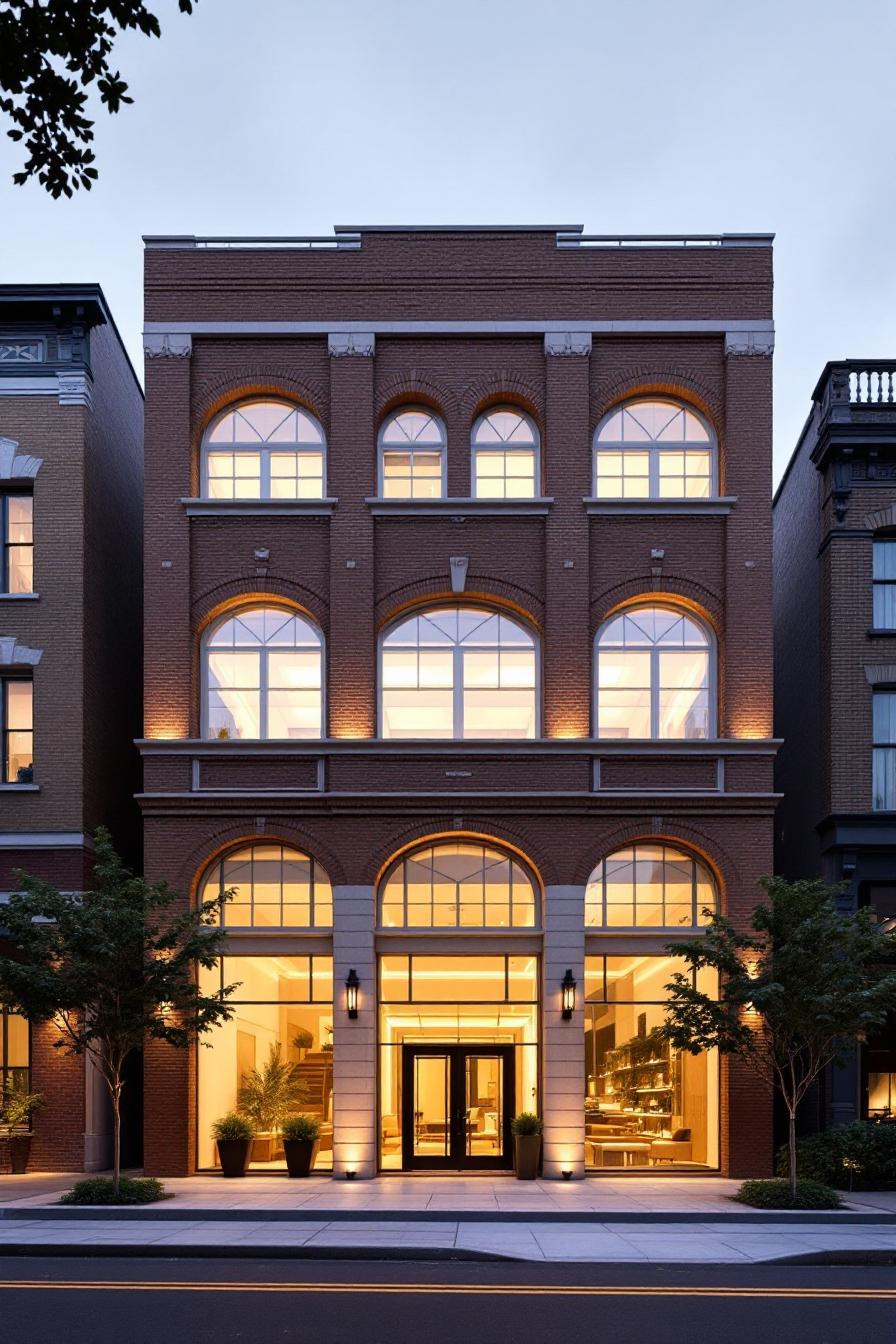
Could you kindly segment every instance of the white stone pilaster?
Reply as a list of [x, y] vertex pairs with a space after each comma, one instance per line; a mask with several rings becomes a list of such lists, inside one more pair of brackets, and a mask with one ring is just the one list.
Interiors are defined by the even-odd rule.
[[[584, 910], [585, 888], [579, 885], [556, 885], [546, 887], [544, 940], [542, 964], [543, 1038], [542, 1059], [543, 1173], [546, 1178], [560, 1178], [563, 1170], [572, 1170], [574, 1179], [584, 1175], [584, 1102], [585, 1086], [584, 1003]], [[562, 1019], [561, 982], [568, 968], [577, 982], [576, 1005], [572, 1020]]]
[[[359, 1179], [373, 1177], [377, 1170], [376, 1037], [375, 887], [365, 885], [343, 885], [333, 887], [334, 1013], [334, 1049], [333, 1056], [334, 1126], [333, 1149], [334, 1175], [341, 1176], [348, 1170], [355, 1170]], [[358, 1018], [352, 1021], [347, 1017], [345, 982], [351, 968], [355, 970], [360, 980]]]

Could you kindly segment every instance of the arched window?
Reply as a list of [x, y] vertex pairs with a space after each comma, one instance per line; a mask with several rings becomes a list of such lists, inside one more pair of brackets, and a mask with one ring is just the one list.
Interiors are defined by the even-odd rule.
[[321, 633], [308, 619], [281, 607], [251, 607], [227, 616], [211, 628], [203, 643], [204, 666], [205, 730], [206, 738], [265, 739], [316, 739], [323, 736], [323, 649]]
[[203, 437], [202, 464], [202, 496], [211, 499], [320, 500], [326, 495], [325, 438], [319, 422], [307, 411], [283, 401], [261, 400], [244, 403], [224, 412], [213, 421]]
[[471, 440], [472, 454], [472, 494], [475, 499], [531, 499], [540, 493], [539, 437], [537, 428], [529, 417], [511, 408], [504, 407], [491, 410], [480, 417], [473, 426]]
[[486, 609], [460, 607], [431, 610], [407, 617], [389, 629], [383, 637], [381, 652], [381, 737], [390, 738], [488, 739], [493, 738], [534, 738], [538, 731], [536, 646], [533, 636], [515, 620]]
[[693, 856], [669, 844], [644, 842], [618, 850], [600, 862], [591, 873], [586, 887], [585, 910], [585, 927], [612, 928], [669, 928], [696, 927], [709, 922], [705, 910], [714, 911], [717, 907], [716, 885], [708, 868]]
[[278, 843], [264, 842], [242, 846], [222, 856], [211, 866], [202, 882], [200, 900], [211, 900], [230, 890], [233, 896], [223, 907], [223, 925], [233, 928], [285, 927], [300, 928], [328, 928], [332, 926], [332, 891], [327, 873], [306, 854]]
[[594, 436], [594, 493], [598, 499], [663, 499], [708, 498], [716, 493], [716, 439], [706, 422], [695, 411], [675, 402], [651, 399], [628, 403], [611, 411], [600, 422]]
[[439, 499], [445, 493], [445, 452], [447, 439], [443, 424], [433, 413], [420, 409], [408, 409], [397, 412], [386, 421], [380, 432], [380, 496], [385, 499]]
[[399, 860], [388, 872], [380, 888], [379, 922], [383, 928], [480, 928], [535, 927], [537, 920], [537, 893], [534, 881], [517, 858], [495, 847], [471, 841], [433, 843], [416, 850]]
[[694, 618], [675, 608], [647, 606], [628, 609], [610, 618], [598, 632], [596, 643], [596, 736], [600, 738], [667, 739], [700, 739], [709, 737], [714, 730], [712, 643], [706, 629]]

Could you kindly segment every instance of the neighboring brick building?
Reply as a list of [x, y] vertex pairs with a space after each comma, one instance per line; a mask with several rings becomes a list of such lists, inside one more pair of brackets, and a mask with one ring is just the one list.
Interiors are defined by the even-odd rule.
[[[101, 291], [97, 285], [0, 286], [0, 521], [3, 533], [0, 584], [0, 728], [3, 750], [0, 778], [0, 893], [9, 893], [20, 868], [68, 890], [81, 890], [90, 872], [92, 831], [106, 823], [132, 861], [139, 853], [139, 814], [132, 800], [139, 761], [132, 742], [139, 706], [143, 398]], [[103, 1094], [85, 1080], [83, 1063], [63, 1057], [50, 1046], [51, 1031], [34, 1029], [30, 1046], [31, 1086], [45, 1094], [46, 1104], [34, 1122], [31, 1166], [52, 1171], [102, 1166], [108, 1158]], [[0, 1017], [0, 1085], [28, 1075], [29, 1047], [27, 1026], [7, 1014]], [[7, 1158], [0, 1143], [0, 1169]]]
[[[225, 983], [238, 982], [236, 1018], [193, 1054], [153, 1046], [146, 1058], [146, 1171], [177, 1175], [214, 1164], [210, 1122], [237, 1102], [242, 1081], [280, 1048], [323, 1124], [322, 1163], [340, 1172], [508, 1165], [508, 1119], [515, 1109], [542, 1111], [546, 1175], [612, 1165], [766, 1175], [771, 1163], [771, 1100], [740, 1066], [673, 1055], [651, 1033], [662, 1016], [668, 940], [694, 929], [713, 900], [742, 924], [772, 863], [771, 410], [772, 254], [769, 236], [681, 240], [601, 240], [550, 228], [340, 229], [330, 240], [146, 239], [145, 774], [142, 801], [147, 876], [168, 878], [187, 898], [232, 888]], [[263, 1126], [252, 1157], [260, 1169], [280, 1162], [275, 1126]]]
[[[777, 870], [787, 877], [821, 875], [831, 883], [846, 882], [845, 905], [872, 904], [883, 919], [896, 919], [896, 360], [845, 360], [827, 364], [815, 388], [811, 413], [777, 492], [774, 503], [776, 732], [784, 739], [775, 777], [783, 797], [778, 816], [776, 842]], [[828, 1077], [819, 1092], [815, 1123], [828, 1124], [896, 1109], [896, 1032], [890, 1031], [861, 1050], [855, 1060]]]

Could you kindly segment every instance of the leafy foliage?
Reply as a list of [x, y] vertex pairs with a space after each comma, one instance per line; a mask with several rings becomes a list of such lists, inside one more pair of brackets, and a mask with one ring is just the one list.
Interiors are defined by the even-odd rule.
[[169, 1197], [160, 1181], [154, 1178], [122, 1178], [117, 1189], [112, 1179], [105, 1177], [92, 1177], [76, 1183], [71, 1191], [62, 1196], [59, 1202], [66, 1205], [139, 1205], [152, 1203]]
[[252, 1123], [246, 1115], [235, 1112], [230, 1112], [215, 1122], [212, 1127], [212, 1135], [215, 1140], [224, 1142], [236, 1140], [241, 1141], [252, 1141], [255, 1131]]
[[511, 1124], [513, 1136], [541, 1135], [543, 1128], [543, 1122], [536, 1114], [528, 1112], [522, 1112], [513, 1118]]
[[684, 957], [693, 971], [709, 968], [720, 973], [718, 999], [695, 987], [690, 973], [673, 975], [663, 1033], [676, 1048], [696, 1053], [713, 1047], [744, 1060], [763, 1081], [779, 1089], [789, 1117], [791, 1185], [796, 1181], [795, 1116], [800, 1102], [819, 1074], [855, 1040], [880, 1027], [896, 1004], [896, 937], [877, 924], [870, 908], [843, 915], [836, 908], [837, 891], [817, 879], [789, 882], [775, 876], [761, 880], [768, 899], [753, 910], [750, 933], [738, 933], [727, 919], [714, 914], [702, 936], [669, 948], [671, 954]]
[[785, 1179], [766, 1180], [750, 1180], [743, 1183], [734, 1198], [740, 1202], [757, 1208], [770, 1209], [835, 1209], [841, 1207], [842, 1202], [836, 1190], [815, 1180], [799, 1179], [794, 1187]]
[[287, 1117], [283, 1123], [281, 1133], [285, 1142], [313, 1142], [320, 1137], [320, 1123], [315, 1117], [307, 1115], [296, 1115]]
[[[89, 190], [97, 176], [91, 146], [94, 123], [84, 115], [90, 85], [94, 85], [110, 115], [133, 101], [119, 71], [111, 67], [110, 58], [118, 31], [135, 30], [153, 38], [162, 35], [157, 16], [139, 0], [0, 0], [0, 108], [14, 124], [8, 134], [14, 141], [23, 141], [28, 156], [22, 171], [14, 173], [14, 182], [21, 185], [34, 176], [55, 199], [81, 188]], [[177, 0], [181, 13], [192, 14], [194, 0]]]
[[[896, 1121], [860, 1121], [797, 1140], [798, 1169], [806, 1177], [840, 1189], [896, 1189]], [[786, 1145], [777, 1153], [776, 1170], [782, 1176], [787, 1174], [789, 1155]]]
[[296, 1073], [296, 1066], [282, 1059], [279, 1044], [271, 1044], [268, 1058], [261, 1070], [253, 1069], [244, 1076], [238, 1095], [238, 1109], [254, 1123], [257, 1131], [264, 1132], [277, 1130], [287, 1114], [298, 1105], [307, 1100], [307, 1087]]
[[11, 1128], [23, 1128], [29, 1126], [33, 1115], [41, 1109], [45, 1099], [43, 1093], [30, 1091], [20, 1083], [14, 1083], [0, 1098], [0, 1124]]

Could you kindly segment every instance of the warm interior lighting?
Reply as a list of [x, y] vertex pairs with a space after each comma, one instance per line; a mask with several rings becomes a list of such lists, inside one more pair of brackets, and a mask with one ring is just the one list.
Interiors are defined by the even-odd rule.
[[354, 1020], [358, 1018], [358, 1004], [360, 981], [355, 969], [351, 967], [346, 980], [346, 1005], [347, 1015], [349, 1019]]
[[575, 1009], [576, 999], [576, 981], [572, 974], [572, 970], [568, 967], [561, 983], [562, 1009], [562, 1020], [570, 1020]]

